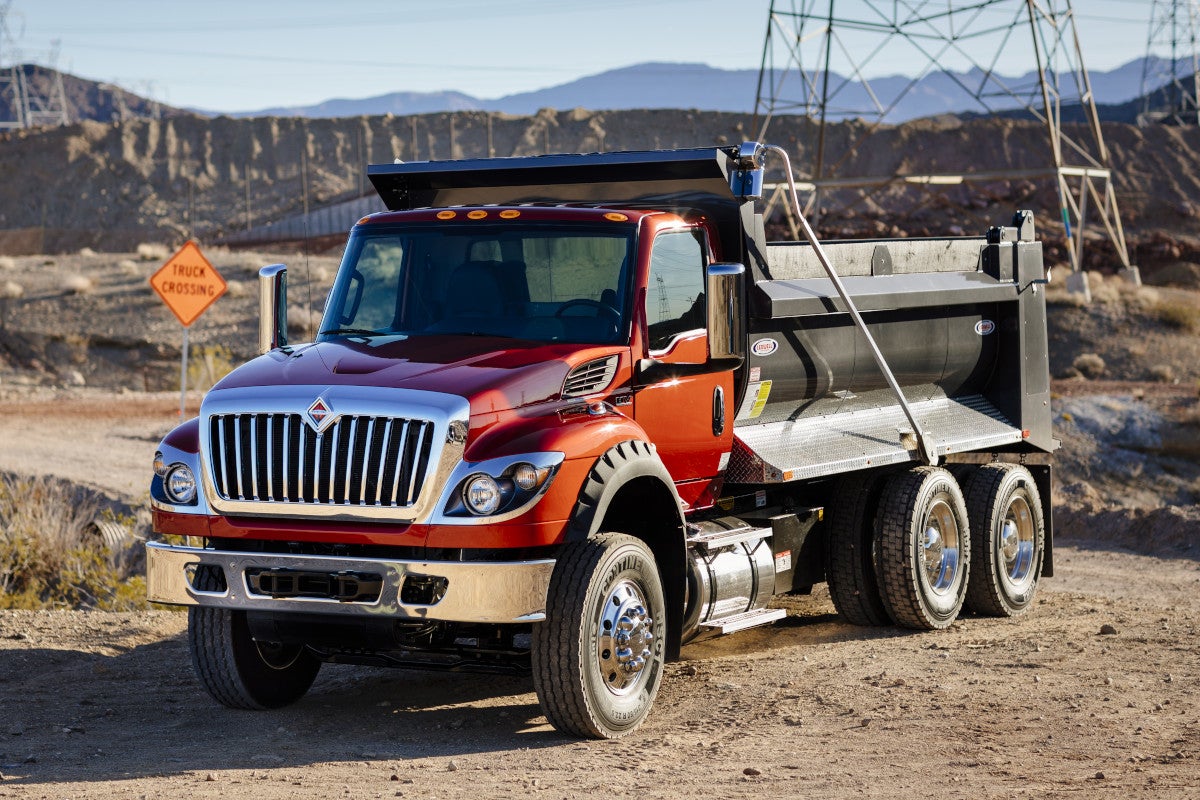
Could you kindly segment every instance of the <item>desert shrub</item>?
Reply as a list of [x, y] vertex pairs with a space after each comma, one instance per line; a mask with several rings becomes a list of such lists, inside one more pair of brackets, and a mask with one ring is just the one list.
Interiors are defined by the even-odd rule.
[[1170, 327], [1187, 332], [1200, 332], [1200, 308], [1182, 303], [1170, 302], [1162, 302], [1157, 307], [1156, 312], [1159, 320]]
[[69, 294], [89, 294], [94, 288], [94, 284], [90, 277], [76, 274], [72, 274], [64, 277], [62, 281], [62, 285], [65, 292]]
[[1092, 353], [1087, 353], [1079, 355], [1074, 361], [1073, 364], [1074, 369], [1084, 376], [1093, 379], [1100, 377], [1105, 372], [1106, 366], [1105, 362], [1099, 355]]
[[153, 243], [143, 243], [136, 246], [136, 254], [140, 260], [147, 261], [164, 261], [170, 254], [166, 246], [161, 244]]
[[190, 389], [205, 391], [230, 372], [236, 365], [232, 351], [226, 346], [217, 344], [192, 348], [189, 355], [188, 372], [188, 384]]
[[145, 585], [140, 573], [141, 546], [135, 542], [111, 551], [95, 531], [94, 520], [107, 518], [129, 527], [133, 520], [118, 518], [94, 498], [88, 497], [61, 481], [51, 478], [30, 478], [0, 475], [0, 608], [85, 608], [107, 610], [126, 610], [145, 607]]
[[16, 260], [10, 256], [0, 256], [0, 270], [11, 270], [16, 268]]
[[1174, 367], [1169, 364], [1158, 364], [1153, 366], [1149, 370], [1149, 375], [1152, 380], [1164, 383], [1173, 383], [1177, 377]]

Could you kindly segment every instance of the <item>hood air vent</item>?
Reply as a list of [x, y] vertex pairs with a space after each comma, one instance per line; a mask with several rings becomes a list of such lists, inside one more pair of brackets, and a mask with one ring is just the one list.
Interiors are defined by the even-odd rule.
[[601, 391], [610, 384], [615, 374], [619, 359], [617, 354], [586, 362], [572, 369], [565, 380], [562, 394], [563, 398], [577, 397], [591, 394]]

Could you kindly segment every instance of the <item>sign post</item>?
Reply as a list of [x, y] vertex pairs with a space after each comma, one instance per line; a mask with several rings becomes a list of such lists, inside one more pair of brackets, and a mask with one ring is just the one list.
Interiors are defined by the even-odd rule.
[[149, 280], [151, 286], [183, 325], [183, 334], [181, 350], [181, 394], [180, 417], [184, 418], [186, 395], [188, 348], [188, 332], [190, 325], [226, 291], [228, 285], [202, 253], [195, 241], [187, 241]]

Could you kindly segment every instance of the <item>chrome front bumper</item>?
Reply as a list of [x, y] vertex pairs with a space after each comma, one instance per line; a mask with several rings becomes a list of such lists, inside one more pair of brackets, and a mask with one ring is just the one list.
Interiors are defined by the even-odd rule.
[[[384, 617], [400, 619], [492, 623], [518, 623], [544, 620], [548, 585], [555, 563], [553, 559], [510, 562], [427, 562], [345, 557], [233, 552], [174, 546], [154, 542], [146, 544], [148, 600], [158, 603], [244, 610]], [[252, 591], [246, 572], [255, 569], [335, 574], [342, 572], [379, 574], [383, 579], [379, 598], [368, 602], [309, 597], [277, 597]], [[409, 578], [445, 580], [445, 593], [435, 602], [425, 605], [402, 602], [401, 589]], [[222, 591], [199, 590], [192, 584], [199, 565], [213, 567], [224, 573], [226, 589]]]

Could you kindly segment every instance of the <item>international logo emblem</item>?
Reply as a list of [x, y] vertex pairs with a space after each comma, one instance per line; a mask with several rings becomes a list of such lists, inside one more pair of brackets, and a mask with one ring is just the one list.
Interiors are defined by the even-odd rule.
[[321, 433], [326, 429], [335, 421], [337, 416], [329, 404], [322, 398], [317, 398], [308, 408], [306, 413], [309, 424], [317, 433]]

